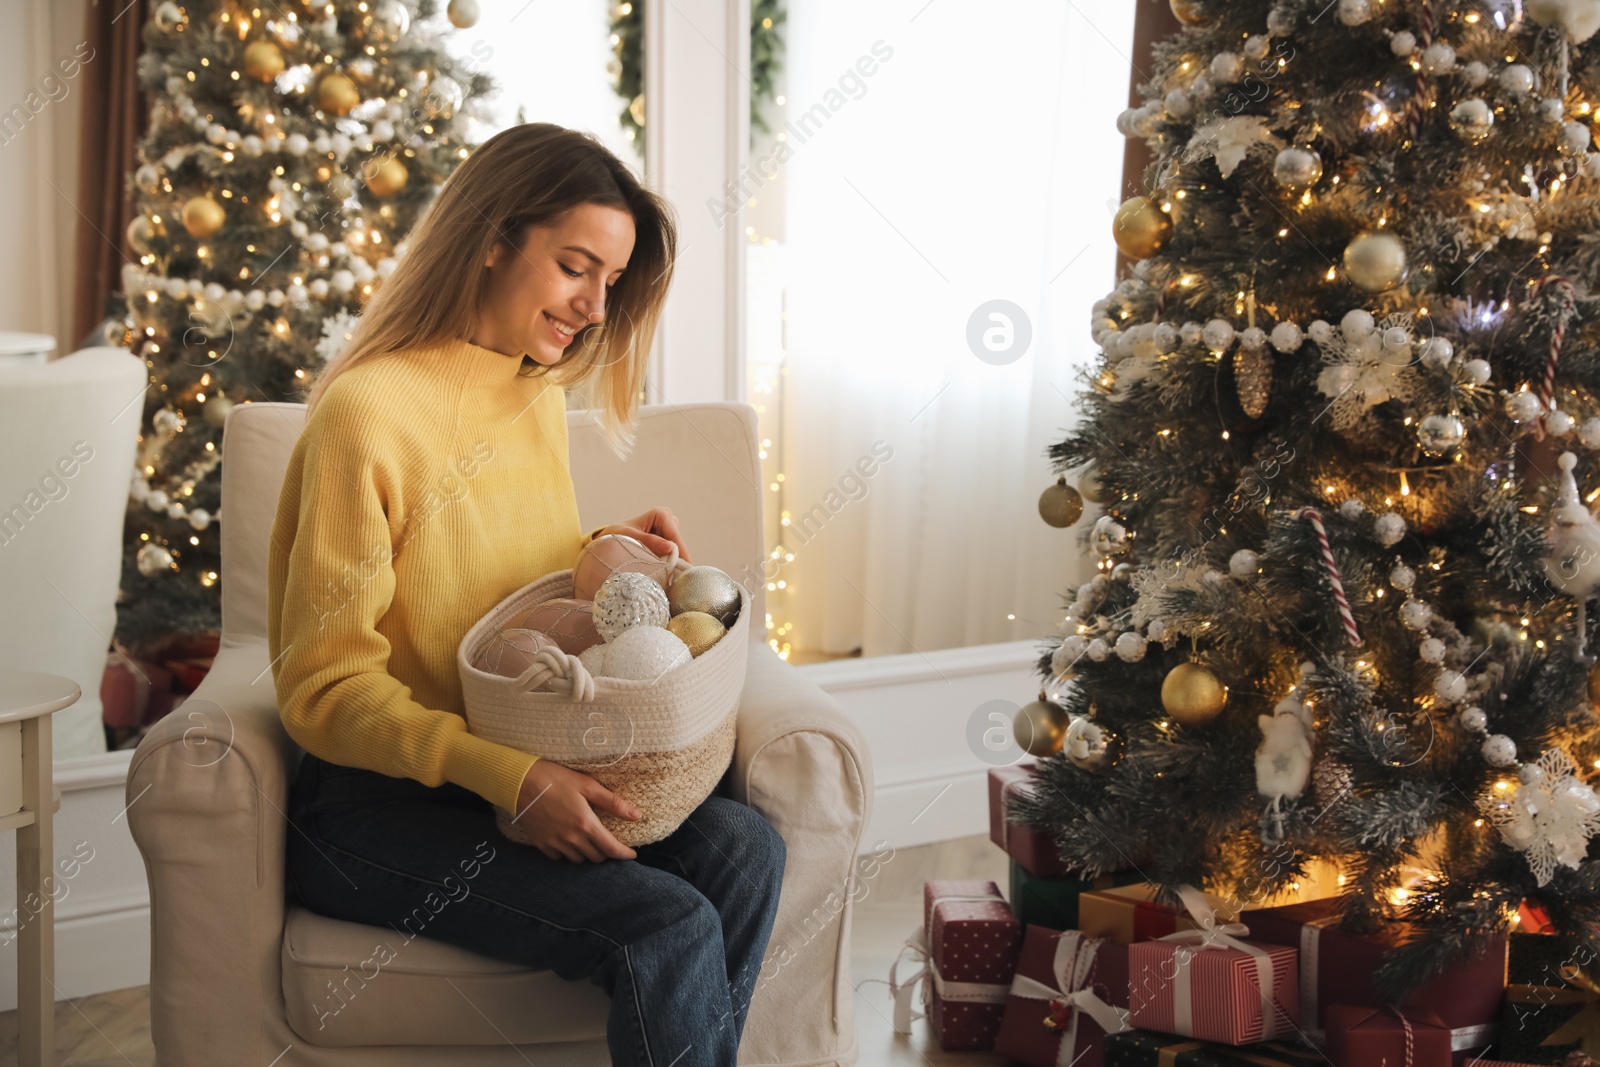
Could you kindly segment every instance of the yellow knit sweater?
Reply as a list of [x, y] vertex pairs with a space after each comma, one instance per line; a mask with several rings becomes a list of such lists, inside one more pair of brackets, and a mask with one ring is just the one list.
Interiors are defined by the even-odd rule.
[[460, 641], [473, 624], [511, 592], [553, 571], [569, 568], [594, 534], [582, 534], [570, 475], [564, 390], [543, 377], [517, 377], [524, 360], [465, 342], [452, 342], [382, 357], [344, 372], [331, 383], [292, 450], [270, 539], [268, 641], [281, 717], [290, 736], [305, 750], [330, 762], [415, 779], [431, 786], [450, 781], [515, 812], [520, 784], [538, 757], [468, 734], [455, 655]]

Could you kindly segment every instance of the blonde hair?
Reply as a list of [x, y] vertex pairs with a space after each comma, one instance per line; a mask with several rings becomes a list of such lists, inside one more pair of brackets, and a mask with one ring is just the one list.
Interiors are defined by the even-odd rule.
[[609, 292], [604, 322], [581, 328], [558, 363], [536, 366], [527, 377], [548, 373], [557, 385], [585, 389], [585, 398], [598, 412], [602, 435], [622, 459], [635, 442], [632, 429], [646, 375], [648, 355], [672, 277], [677, 238], [672, 209], [664, 199], [641, 186], [628, 167], [591, 135], [544, 122], [506, 128], [476, 148], [445, 182], [406, 241], [395, 268], [367, 304], [345, 348], [316, 375], [305, 398], [309, 416], [337, 375], [362, 363], [406, 350], [470, 338], [487, 278], [486, 257], [498, 241], [520, 250], [530, 227], [553, 224], [576, 206], [588, 203], [628, 210], [635, 222], [635, 246], [627, 268]]

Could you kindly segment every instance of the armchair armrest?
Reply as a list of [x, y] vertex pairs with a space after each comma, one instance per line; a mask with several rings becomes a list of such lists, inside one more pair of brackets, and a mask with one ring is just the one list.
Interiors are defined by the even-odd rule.
[[264, 639], [225, 639], [212, 668], [196, 692], [144, 736], [132, 760], [126, 790], [130, 831], [144, 858], [150, 887], [152, 929], [151, 1028], [164, 1067], [194, 1067], [212, 1062], [209, 1050], [255, 1048], [247, 1060], [266, 1064], [283, 1051], [281, 1046], [269, 1048], [268, 1018], [281, 1012], [280, 948], [285, 909], [285, 847], [287, 790], [297, 748], [281, 726]]
[[[855, 861], [871, 811], [874, 777], [865, 737], [836, 701], [761, 641], [752, 641], [737, 723], [737, 741], [730, 776], [731, 796], [763, 814], [784, 837], [787, 855], [778, 913], [752, 1003], [739, 1061], [743, 1063], [841, 1063], [855, 1060], [855, 1031], [849, 966], [850, 922]], [[828, 1034], [817, 1031], [821, 1020], [832, 1021]]]

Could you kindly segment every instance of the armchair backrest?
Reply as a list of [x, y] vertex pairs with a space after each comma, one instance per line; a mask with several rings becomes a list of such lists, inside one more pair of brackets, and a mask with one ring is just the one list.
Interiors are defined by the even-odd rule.
[[[695, 563], [720, 567], [751, 590], [753, 636], [765, 636], [764, 531], [755, 410], [747, 403], [724, 403], [643, 405], [635, 429], [637, 442], [627, 461], [619, 460], [605, 443], [588, 410], [568, 411], [569, 461], [584, 530], [632, 518], [655, 506], [669, 507], [676, 516]], [[224, 431], [222, 474], [222, 610], [224, 639], [266, 636], [268, 544], [284, 474], [306, 417], [304, 404], [260, 402], [237, 405], [229, 414]]]
[[117, 625], [117, 595], [123, 577], [124, 531], [139, 431], [149, 379], [144, 362], [125, 349], [103, 347], [82, 350], [51, 362], [0, 366], [0, 605], [0, 668], [26, 668], [64, 675], [81, 686], [82, 699], [54, 719], [54, 748], [57, 759], [105, 752], [100, 691], [111, 636]]

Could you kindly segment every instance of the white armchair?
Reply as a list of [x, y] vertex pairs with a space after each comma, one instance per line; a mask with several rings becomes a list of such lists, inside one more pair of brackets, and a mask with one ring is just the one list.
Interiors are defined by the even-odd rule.
[[[609, 1001], [600, 987], [500, 962], [421, 936], [374, 981], [359, 981], [360, 965], [373, 954], [379, 928], [322, 917], [285, 900], [286, 794], [302, 753], [280, 726], [265, 641], [267, 544], [281, 480], [305, 414], [302, 405], [255, 403], [233, 409], [224, 434], [221, 647], [210, 675], [180, 709], [156, 724], [134, 755], [127, 787], [131, 831], [146, 861], [152, 904], [151, 1032], [161, 1067], [225, 1064], [324, 1065], [599, 1065], [609, 1063], [604, 1034]], [[849, 965], [852, 874], [872, 795], [872, 773], [864, 738], [835, 701], [772, 653], [758, 624], [739, 713], [736, 754], [722, 790], [764, 814], [784, 836], [788, 851], [779, 911], [742, 1040], [738, 1063], [795, 1066], [854, 1063], [857, 1055]], [[570, 460], [585, 528], [626, 519], [659, 504], [672, 507], [696, 560], [740, 577], [762, 560], [761, 496], [754, 410], [743, 403], [643, 407], [636, 450], [626, 464], [615, 459], [584, 412], [569, 412]], [[336, 1017], [318, 1018], [332, 990], [344, 990]], [[752, 606], [758, 623], [765, 619], [764, 585], [756, 584]]]
[[54, 717], [54, 757], [59, 760], [105, 752], [100, 689], [116, 619], [116, 600], [121, 578], [124, 524], [147, 377], [144, 363], [125, 349], [92, 347], [51, 362], [0, 362], [0, 602], [9, 609], [0, 614], [0, 670], [37, 670], [69, 678], [82, 688], [82, 700]]

